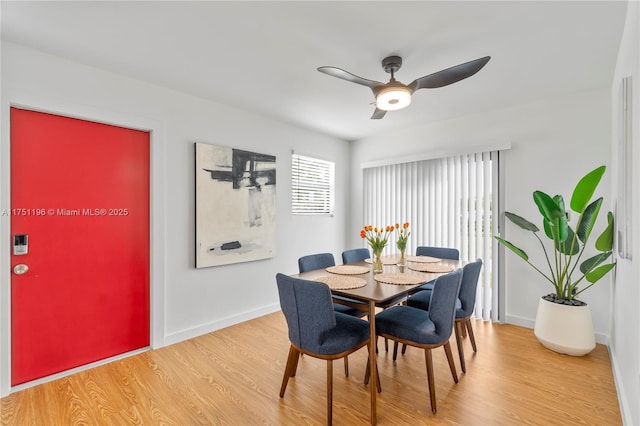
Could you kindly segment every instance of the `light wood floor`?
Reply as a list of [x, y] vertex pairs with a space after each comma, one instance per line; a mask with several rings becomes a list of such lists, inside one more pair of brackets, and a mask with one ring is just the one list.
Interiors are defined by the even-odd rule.
[[[306, 356], [301, 358], [296, 376], [290, 381], [284, 398], [280, 400], [278, 394], [288, 350], [287, 328], [283, 316], [278, 312], [171, 346], [137, 355], [12, 394], [1, 400], [1, 422], [6, 425], [253, 425], [317, 425], [325, 423], [325, 362]], [[529, 329], [473, 321], [479, 351], [473, 356], [469, 342], [465, 339], [467, 375], [460, 373], [454, 339], [452, 345], [460, 378], [459, 384], [454, 384], [442, 348], [433, 352], [438, 414], [431, 414], [427, 388], [424, 352], [410, 347], [394, 364], [381, 339], [378, 363], [381, 375], [382, 392], [378, 397], [378, 425], [389, 425], [618, 425], [622, 423], [607, 350], [601, 344], [588, 356], [576, 358], [557, 354], [542, 348]], [[369, 423], [369, 389], [362, 384], [366, 359], [366, 348], [350, 356], [351, 375], [344, 377], [342, 360], [334, 362], [334, 425], [365, 425]]]

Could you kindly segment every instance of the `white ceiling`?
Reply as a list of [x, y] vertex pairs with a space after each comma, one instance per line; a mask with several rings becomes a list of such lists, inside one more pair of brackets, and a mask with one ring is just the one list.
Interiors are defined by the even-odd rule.
[[[510, 1], [310, 2], [235, 1], [165, 2], [38, 2], [2, 0], [1, 6], [2, 39], [115, 72], [349, 140], [359, 139], [383, 131], [453, 118], [487, 110], [528, 103], [563, 93], [610, 86], [623, 27], [627, 2], [604, 1], [534, 2]], [[395, 77], [406, 84], [421, 76], [490, 54], [492, 59], [477, 75], [445, 88], [417, 90], [408, 109], [388, 113], [383, 120], [371, 120], [373, 95], [368, 88], [319, 73], [315, 68], [326, 65], [337, 66], [362, 77], [387, 82], [389, 76], [381, 69], [380, 60], [391, 54], [403, 56], [404, 64]]]

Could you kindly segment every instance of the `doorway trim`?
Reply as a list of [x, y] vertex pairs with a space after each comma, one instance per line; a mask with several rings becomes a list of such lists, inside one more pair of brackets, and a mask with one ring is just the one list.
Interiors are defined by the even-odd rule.
[[[1, 119], [2, 127], [0, 150], [0, 211], [10, 211], [11, 172], [10, 167], [10, 108], [14, 107], [144, 131], [150, 132], [150, 185], [149, 189], [150, 201], [150, 239], [149, 243], [150, 263], [150, 345], [153, 350], [165, 345], [164, 327], [165, 317], [165, 275], [164, 268], [165, 234], [164, 227], [165, 217], [164, 200], [165, 184], [164, 180], [165, 170], [165, 135], [164, 124], [157, 120], [126, 113], [58, 100], [15, 97], [2, 103]], [[0, 216], [0, 282], [4, 283], [0, 288], [0, 398], [11, 393], [11, 306], [10, 235], [11, 216]]]

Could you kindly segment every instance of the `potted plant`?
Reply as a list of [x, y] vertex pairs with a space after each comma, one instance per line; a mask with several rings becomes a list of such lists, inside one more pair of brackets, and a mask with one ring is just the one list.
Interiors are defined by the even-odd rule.
[[582, 257], [588, 249], [588, 243], [603, 201], [601, 197], [592, 202], [591, 199], [605, 171], [606, 166], [601, 166], [586, 174], [576, 185], [570, 200], [570, 209], [579, 215], [575, 227], [570, 226], [563, 196], [559, 195], [552, 197], [541, 191], [534, 191], [533, 199], [542, 217], [543, 233], [552, 249], [548, 249], [540, 235], [538, 226], [516, 214], [505, 211], [506, 217], [520, 228], [532, 232], [541, 245], [547, 265], [538, 267], [531, 262], [526, 252], [499, 236], [494, 236], [498, 241], [520, 257], [553, 286], [555, 292], [541, 298], [539, 302], [534, 332], [539, 341], [546, 347], [555, 351], [572, 355], [585, 355], [595, 348], [595, 340], [589, 306], [577, 298], [582, 292], [588, 289], [614, 268], [616, 262], [606, 261], [612, 256], [613, 236], [613, 214], [608, 211], [606, 228], [596, 240], [593, 246], [598, 253], [582, 261]]

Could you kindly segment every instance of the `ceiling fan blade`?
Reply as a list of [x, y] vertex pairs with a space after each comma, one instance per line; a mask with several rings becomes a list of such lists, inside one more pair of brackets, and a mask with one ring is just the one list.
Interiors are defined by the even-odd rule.
[[428, 88], [437, 88], [449, 85], [460, 81], [473, 75], [483, 68], [490, 59], [490, 56], [486, 56], [475, 60], [445, 69], [440, 71], [417, 79], [408, 85], [409, 89], [413, 92], [419, 89]]
[[380, 119], [384, 117], [387, 111], [376, 108], [372, 116], [371, 115], [371, 119]]
[[362, 85], [368, 87], [372, 89], [376, 87], [384, 85], [384, 83], [363, 78], [355, 75], [339, 68], [328, 66], [318, 67], [317, 70], [323, 73], [351, 82]]

